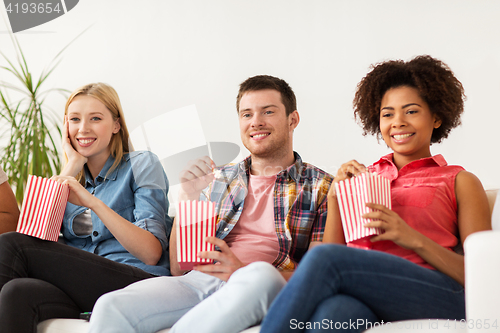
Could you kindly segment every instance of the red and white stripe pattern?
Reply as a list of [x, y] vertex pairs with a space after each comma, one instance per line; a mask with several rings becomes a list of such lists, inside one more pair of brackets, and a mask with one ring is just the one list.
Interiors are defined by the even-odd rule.
[[380, 228], [364, 228], [363, 225], [373, 220], [362, 218], [363, 215], [374, 210], [366, 207], [366, 203], [374, 203], [384, 205], [390, 209], [392, 208], [391, 201], [390, 181], [384, 177], [369, 173], [362, 173], [356, 177], [335, 183], [335, 188], [337, 195], [341, 218], [344, 231], [345, 239], [347, 243], [373, 235], [381, 234]]
[[29, 175], [25, 191], [25, 194], [17, 227], [17, 232], [52, 241], [57, 241], [59, 236], [63, 218], [69, 194], [69, 186], [60, 184], [61, 183], [46, 178]]
[[191, 270], [196, 265], [213, 263], [212, 259], [202, 259], [197, 256], [200, 251], [214, 251], [214, 245], [205, 242], [205, 238], [211, 236], [215, 236], [216, 221], [215, 202], [199, 201], [180, 201], [178, 204], [176, 229], [177, 251], [177, 257], [181, 270]]

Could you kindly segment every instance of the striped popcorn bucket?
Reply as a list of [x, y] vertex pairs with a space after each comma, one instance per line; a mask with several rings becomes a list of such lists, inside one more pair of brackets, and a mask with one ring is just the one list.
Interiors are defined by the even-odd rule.
[[196, 265], [209, 264], [214, 262], [210, 259], [204, 259], [198, 258], [198, 253], [202, 251], [214, 251], [214, 245], [205, 242], [205, 238], [211, 236], [215, 236], [216, 221], [215, 206], [215, 202], [199, 201], [180, 201], [178, 204], [176, 229], [177, 251], [177, 260], [182, 270], [190, 270]]
[[60, 184], [61, 183], [46, 178], [29, 175], [19, 219], [16, 231], [28, 235], [51, 241], [57, 241], [60, 233], [63, 217], [69, 194], [69, 186]]
[[380, 234], [381, 230], [378, 228], [364, 228], [363, 225], [373, 220], [371, 219], [366, 219], [361, 216], [374, 210], [366, 207], [366, 203], [374, 203], [383, 205], [391, 209], [392, 207], [391, 201], [390, 180], [378, 175], [370, 173], [362, 173], [356, 177], [335, 183], [335, 186], [345, 239], [347, 244], [366, 248], [369, 247], [369, 241], [367, 237]]

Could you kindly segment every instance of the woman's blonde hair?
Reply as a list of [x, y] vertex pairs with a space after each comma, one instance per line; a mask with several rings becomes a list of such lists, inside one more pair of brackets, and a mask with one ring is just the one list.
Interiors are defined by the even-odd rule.
[[[116, 159], [109, 170], [108, 174], [114, 170], [122, 160], [124, 154], [134, 150], [129, 140], [129, 133], [125, 121], [123, 110], [117, 93], [114, 88], [104, 83], [92, 83], [83, 86], [75, 90], [68, 99], [65, 106], [65, 116], [67, 115], [69, 106], [77, 96], [89, 96], [101, 101], [111, 113], [114, 121], [119, 120], [120, 128], [118, 132], [112, 136], [110, 143], [110, 153]], [[85, 174], [82, 169], [76, 178], [81, 183], [84, 185], [85, 181]], [[67, 164], [68, 160], [65, 152], [64, 156]]]

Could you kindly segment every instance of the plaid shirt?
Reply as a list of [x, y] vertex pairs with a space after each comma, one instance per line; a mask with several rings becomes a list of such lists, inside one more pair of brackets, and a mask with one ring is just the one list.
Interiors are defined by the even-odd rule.
[[[295, 163], [278, 174], [274, 188], [274, 207], [275, 227], [279, 243], [279, 253], [272, 265], [283, 270], [293, 270], [307, 250], [311, 241], [322, 241], [327, 213], [327, 194], [332, 181], [332, 176], [322, 170], [302, 161], [301, 157], [295, 152]], [[230, 233], [240, 218], [246, 196], [251, 162], [252, 158], [248, 157], [240, 163], [219, 168], [215, 173], [215, 179], [202, 193], [200, 199], [216, 202], [216, 208], [218, 219], [216, 237], [223, 239]]]

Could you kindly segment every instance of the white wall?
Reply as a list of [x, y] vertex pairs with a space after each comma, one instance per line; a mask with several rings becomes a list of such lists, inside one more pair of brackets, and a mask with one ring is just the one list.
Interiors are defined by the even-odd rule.
[[[143, 0], [81, 0], [75, 8], [60, 18], [16, 35], [24, 50], [32, 70], [37, 73], [71, 40], [86, 28], [91, 28], [70, 46], [48, 85], [72, 90], [85, 83], [101, 81], [114, 85], [121, 97], [130, 130], [154, 116], [195, 103], [201, 118], [207, 141], [227, 141], [240, 144], [235, 105], [238, 84], [251, 75], [268, 74], [280, 77], [289, 82], [297, 96], [301, 122], [295, 134], [295, 147], [305, 160], [334, 173], [340, 164], [353, 158], [365, 163], [372, 163], [388, 150], [373, 137], [363, 137], [359, 126], [354, 122], [351, 104], [356, 84], [368, 72], [370, 64], [395, 58], [407, 60], [418, 54], [429, 54], [446, 62], [454, 71], [463, 84], [468, 98], [462, 126], [454, 130], [444, 144], [433, 146], [433, 153], [442, 153], [450, 164], [460, 164], [480, 178], [486, 188], [500, 187], [500, 168], [499, 137], [500, 113], [497, 97], [500, 93], [500, 2], [488, 0], [382, 0], [349, 1], [332, 0], [293, 1], [289, 0], [191, 0]], [[13, 49], [6, 25], [0, 24], [0, 49], [11, 57]], [[55, 98], [50, 101], [62, 113], [65, 100]], [[6, 20], [5, 10], [1, 8], [1, 19]]]

